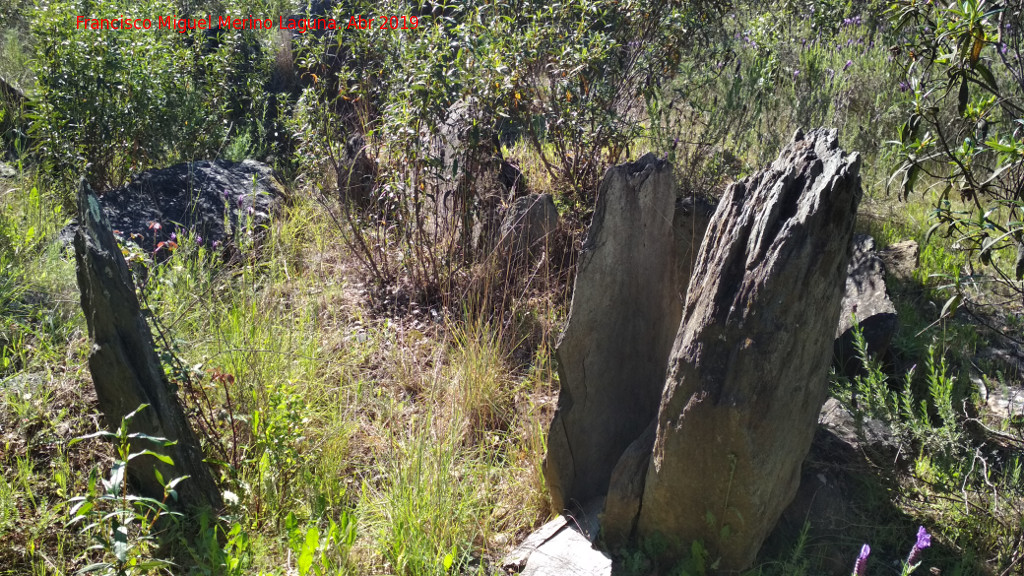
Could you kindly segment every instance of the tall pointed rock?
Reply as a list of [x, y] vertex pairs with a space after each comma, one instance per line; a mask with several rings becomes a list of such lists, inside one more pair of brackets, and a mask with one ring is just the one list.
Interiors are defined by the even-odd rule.
[[659, 408], [653, 451], [647, 473], [637, 529], [639, 537], [662, 542], [667, 563], [685, 556], [694, 540], [701, 540], [722, 571], [741, 570], [750, 565], [762, 543], [794, 495], [827, 390], [827, 375], [845, 282], [856, 209], [861, 196], [858, 154], [847, 155], [839, 147], [835, 131], [818, 130], [796, 136], [769, 168], [731, 186], [721, 200], [699, 254], [669, 363], [669, 374]]

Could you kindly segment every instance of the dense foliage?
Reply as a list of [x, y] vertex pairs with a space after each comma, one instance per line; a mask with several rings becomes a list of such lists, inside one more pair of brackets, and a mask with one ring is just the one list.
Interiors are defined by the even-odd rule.
[[[1014, 573], [1024, 560], [1021, 418], [991, 416], [981, 395], [1021, 381], [998, 356], [1021, 338], [1022, 314], [1024, 139], [1021, 7], [991, 0], [779, 0], [775, 1], [593, 0], [540, 1], [20, 0], [0, 5], [0, 74], [29, 94], [30, 106], [0, 100], [0, 171], [0, 223], [0, 573], [66, 573], [92, 565], [112, 573], [154, 573], [174, 563], [207, 574], [495, 574], [502, 554], [550, 515], [541, 464], [557, 385], [552, 350], [566, 313], [574, 263], [605, 169], [650, 151], [673, 162], [681, 195], [711, 196], [772, 160], [797, 128], [835, 127], [845, 148], [862, 153], [865, 196], [859, 227], [884, 245], [911, 237], [923, 243], [919, 266], [910, 277], [889, 282], [903, 324], [884, 363], [865, 354], [861, 376], [833, 380], [832, 395], [853, 412], [862, 441], [870, 430], [889, 430], [897, 455], [862, 454], [863, 507], [851, 512], [839, 536], [811, 525], [763, 558], [756, 573], [885, 572], [882, 563], [912, 569], [920, 559], [944, 573]], [[86, 361], [89, 347], [70, 263], [55, 240], [71, 212], [70, 190], [83, 175], [100, 191], [119, 185], [141, 170], [193, 159], [251, 157], [273, 164], [289, 188], [286, 212], [261, 239], [218, 248], [184, 237], [162, 265], [129, 242], [124, 253], [149, 274], [140, 292], [161, 335], [164, 358], [225, 491], [225, 515], [188, 524], [189, 542], [160, 502], [134, 500], [122, 473], [124, 461], [146, 446], [119, 435], [115, 460], [99, 437]], [[322, 16], [342, 23], [341, 31], [222, 30], [76, 31], [76, 16], [144, 16]], [[515, 270], [495, 246], [503, 214], [529, 191], [552, 194], [561, 220], [542, 256]], [[692, 559], [658, 573], [705, 574], [714, 561], [694, 542]], [[351, 17], [407, 16], [394, 28], [346, 29]], [[627, 574], [654, 570], [642, 548], [615, 556]], [[956, 309], [960, 301], [985, 304], [966, 316]]]
[[905, 69], [906, 79], [902, 81], [915, 96], [906, 121], [899, 129], [897, 146], [906, 161], [900, 170], [903, 195], [922, 189], [938, 189], [934, 217], [938, 228], [955, 237], [970, 262], [994, 272], [992, 279], [1010, 291], [1019, 302], [1024, 302], [1024, 206], [1024, 79], [1024, 32], [1021, 6], [1007, 3], [967, 0], [947, 4], [907, 0], [895, 3], [890, 11], [901, 35], [899, 44], [892, 46]]

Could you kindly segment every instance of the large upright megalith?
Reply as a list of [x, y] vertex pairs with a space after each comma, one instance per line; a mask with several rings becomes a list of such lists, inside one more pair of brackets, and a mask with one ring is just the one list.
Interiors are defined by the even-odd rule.
[[569, 318], [556, 350], [561, 388], [558, 409], [550, 428], [548, 454], [543, 468], [556, 510], [575, 508], [605, 496], [612, 471], [627, 447], [638, 438], [655, 416], [665, 380], [667, 361], [682, 312], [682, 303], [695, 251], [703, 238], [707, 220], [705, 213], [682, 204], [678, 208], [671, 165], [649, 154], [635, 162], [615, 167], [607, 172], [600, 187], [595, 212], [580, 259]]
[[688, 291], [682, 321], [672, 349], [637, 526], [639, 537], [660, 541], [667, 561], [681, 558], [700, 539], [722, 571], [748, 568], [764, 539], [794, 495], [827, 390], [826, 380], [845, 281], [855, 214], [861, 195], [858, 154], [847, 155], [839, 147], [835, 131], [818, 130], [796, 136], [770, 167], [731, 186], [724, 195], [707, 232]]
[[220, 492], [174, 391], [168, 381], [156, 352], [149, 327], [141, 311], [130, 272], [97, 198], [83, 179], [79, 195], [79, 224], [74, 237], [77, 279], [81, 294], [81, 303], [92, 345], [88, 362], [99, 404], [108, 428], [116, 430], [124, 417], [144, 404], [148, 405], [129, 422], [130, 431], [177, 442], [171, 446], [160, 447], [139, 438], [133, 439], [132, 452], [147, 449], [171, 457], [173, 466], [150, 456], [137, 457], [129, 462], [128, 470], [135, 484], [145, 496], [162, 500], [164, 488], [153, 475], [156, 468], [166, 481], [183, 476], [189, 476], [177, 486], [179, 504], [186, 508], [222, 508]]

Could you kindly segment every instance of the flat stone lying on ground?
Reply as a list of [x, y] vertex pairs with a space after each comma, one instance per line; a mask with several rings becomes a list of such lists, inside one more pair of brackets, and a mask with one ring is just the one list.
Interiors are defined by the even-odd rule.
[[535, 531], [518, 547], [501, 561], [501, 566], [506, 572], [530, 576], [560, 576], [567, 575], [590, 576], [610, 576], [612, 572], [612, 560], [610, 556], [594, 547], [594, 542], [599, 532], [597, 511], [600, 500], [574, 515], [558, 516]]
[[528, 261], [530, 257], [543, 251], [546, 242], [559, 226], [559, 215], [552, 196], [548, 194], [529, 194], [515, 200], [507, 210], [501, 225], [496, 251], [502, 260], [515, 263]]
[[858, 325], [864, 338], [868, 355], [875, 358], [884, 357], [899, 326], [895, 306], [888, 296], [885, 281], [886, 268], [874, 246], [873, 237], [866, 235], [856, 235], [853, 241], [852, 253], [848, 267], [845, 288], [838, 325], [835, 332], [834, 361], [838, 373], [852, 377], [863, 371], [863, 364], [855, 346], [854, 325]]

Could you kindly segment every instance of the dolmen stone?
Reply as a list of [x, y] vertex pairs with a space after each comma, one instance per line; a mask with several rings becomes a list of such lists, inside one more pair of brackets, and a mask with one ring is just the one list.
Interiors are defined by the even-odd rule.
[[358, 205], [369, 205], [374, 201], [373, 193], [377, 182], [379, 169], [375, 160], [370, 156], [365, 139], [361, 134], [355, 134], [347, 140], [343, 154], [336, 167], [336, 175], [340, 202], [353, 202]]
[[665, 380], [668, 356], [681, 318], [683, 298], [694, 261], [693, 254], [703, 238], [708, 211], [695, 208], [693, 203], [677, 202], [671, 165], [649, 154], [636, 161], [609, 169], [600, 186], [594, 216], [580, 257], [568, 321], [555, 350], [561, 387], [557, 410], [550, 427], [548, 453], [543, 468], [556, 511], [579, 509], [605, 497], [614, 467], [630, 445], [639, 439], [656, 415]]
[[[762, 543], [796, 493], [803, 461], [808, 452], [827, 393], [827, 375], [848, 266], [855, 215], [861, 195], [859, 154], [845, 154], [839, 147], [836, 132], [819, 129], [804, 135], [799, 132], [770, 167], [729, 187], [715, 213], [698, 256], [681, 323], [671, 353], [636, 530], [637, 538], [658, 542], [664, 566], [685, 558], [693, 541], [702, 540], [711, 561], [722, 571], [744, 570], [752, 563]], [[589, 476], [590, 469], [577, 468], [577, 475]]]
[[[247, 231], [258, 233], [278, 211], [284, 199], [283, 189], [269, 166], [252, 160], [237, 163], [219, 160], [185, 163], [141, 173], [125, 186], [107, 191], [99, 197], [99, 202], [113, 229], [127, 240], [132, 240], [148, 252], [154, 252], [161, 242], [176, 241], [190, 234], [195, 241], [209, 245], [224, 243]], [[78, 227], [78, 221], [73, 221], [62, 233], [62, 238], [69, 242]]]
[[882, 261], [888, 275], [900, 280], [911, 280], [918, 265], [919, 255], [919, 247], [917, 242], [913, 240], [906, 240], [889, 245], [877, 253]]
[[108, 429], [116, 431], [125, 417], [145, 405], [129, 422], [129, 432], [167, 439], [175, 444], [164, 447], [135, 438], [132, 447], [136, 453], [146, 449], [171, 458], [172, 464], [148, 455], [132, 459], [128, 465], [128, 473], [143, 495], [160, 501], [164, 500], [164, 488], [153, 473], [158, 470], [166, 482], [184, 476], [189, 476], [177, 486], [178, 498], [176, 506], [187, 509], [222, 509], [222, 499], [212, 473], [204, 460], [203, 452], [158, 356], [147, 321], [141, 310], [129, 269], [98, 200], [83, 178], [78, 198], [79, 222], [74, 239], [77, 279], [81, 295], [81, 304], [91, 342], [88, 363], [99, 406]]

